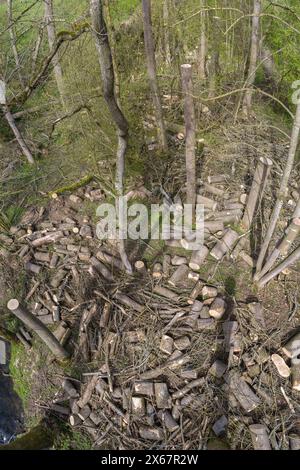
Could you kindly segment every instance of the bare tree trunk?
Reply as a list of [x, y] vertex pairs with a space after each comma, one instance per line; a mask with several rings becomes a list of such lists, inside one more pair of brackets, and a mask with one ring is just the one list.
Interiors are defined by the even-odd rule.
[[113, 64], [115, 83], [115, 93], [118, 104], [120, 108], [120, 95], [121, 83], [117, 64], [116, 57], [116, 46], [115, 35], [111, 13], [110, 7], [109, 0], [104, 0], [104, 5], [106, 13], [108, 29], [110, 48], [111, 46], [111, 52]]
[[[123, 196], [123, 187], [125, 164], [125, 157], [127, 148], [128, 136], [128, 124], [126, 119], [117, 102], [115, 94], [115, 81], [113, 63], [111, 51], [109, 43], [107, 29], [103, 14], [103, 0], [90, 0], [90, 10], [94, 35], [97, 49], [101, 72], [104, 96], [114, 122], [117, 128], [118, 142], [116, 169], [116, 179], [115, 184], [117, 197]], [[120, 238], [120, 255], [127, 272], [132, 274], [132, 268], [126, 254], [124, 240]]]
[[169, 0], [163, 0], [163, 14], [164, 32], [163, 30], [164, 47], [165, 61], [167, 65], [171, 65], [171, 59], [170, 40], [170, 36], [169, 27], [170, 27], [169, 20]]
[[33, 165], [34, 161], [32, 154], [27, 145], [18, 128], [16, 124], [13, 116], [9, 108], [6, 104], [2, 104], [2, 106], [5, 118], [7, 121], [11, 129], [14, 134], [17, 141], [23, 153], [26, 157], [29, 163]]
[[[53, 0], [44, 0], [45, 12], [45, 21], [47, 29], [49, 47], [51, 51], [55, 43], [56, 37], [53, 9]], [[54, 72], [58, 90], [62, 104], [65, 108], [65, 94], [63, 78], [62, 70], [59, 58], [58, 53], [53, 57], [52, 61], [54, 68]]]
[[15, 32], [14, 22], [13, 19], [13, 15], [12, 0], [7, 0], [8, 20], [9, 32], [11, 43], [12, 50], [20, 82], [23, 88], [26, 86], [24, 78], [22, 74], [21, 67], [21, 65], [19, 55], [17, 48], [17, 40]]
[[45, 17], [44, 16], [42, 24], [40, 26], [34, 49], [32, 55], [32, 61], [31, 70], [32, 74], [34, 74], [36, 69], [36, 66], [40, 50], [43, 38], [45, 23], [44, 25], [45, 20]]
[[[206, 77], [206, 70], [205, 66], [206, 58], [207, 47], [206, 34], [206, 11], [201, 11], [201, 28], [200, 41], [198, 59], [198, 64], [199, 78], [203, 81]], [[201, 9], [204, 8], [204, 0], [201, 0], [201, 4], [200, 5]]]
[[268, 229], [263, 242], [258, 259], [257, 264], [256, 273], [260, 272], [273, 234], [275, 230], [276, 226], [280, 213], [282, 207], [287, 194], [288, 187], [288, 183], [293, 166], [297, 148], [298, 144], [299, 135], [300, 127], [300, 101], [298, 102], [291, 138], [289, 152], [287, 160], [282, 177], [278, 195], [272, 214]]
[[195, 146], [196, 141], [195, 136], [195, 112], [193, 98], [192, 69], [191, 64], [184, 64], [181, 66], [182, 80], [182, 86], [184, 97], [184, 113], [186, 132], [186, 163], [187, 185], [186, 187], [187, 191], [186, 203], [194, 206], [196, 201], [196, 169]]
[[287, 268], [296, 262], [300, 259], [300, 248], [299, 246], [296, 250], [281, 263], [271, 271], [259, 280], [258, 285], [258, 287], [262, 287], [272, 279], [276, 276], [280, 274], [283, 270]]
[[145, 52], [146, 56], [149, 80], [155, 110], [157, 122], [159, 130], [159, 137], [161, 148], [166, 151], [168, 148], [166, 132], [163, 116], [162, 107], [158, 83], [156, 67], [155, 50], [153, 34], [152, 28], [151, 9], [151, 0], [142, 0], [144, 31]]
[[245, 93], [243, 101], [243, 112], [248, 116], [251, 110], [252, 100], [252, 96], [253, 92], [251, 88], [255, 80], [258, 55], [259, 45], [259, 28], [260, 22], [261, 4], [261, 0], [254, 0], [254, 4], [252, 22], [252, 29], [251, 42], [250, 57], [248, 73], [246, 84], [247, 88], [249, 88]]
[[69, 353], [64, 349], [56, 338], [52, 333], [36, 316], [32, 314], [28, 311], [24, 307], [20, 305], [17, 299], [12, 299], [7, 303], [7, 308], [20, 320], [28, 327], [32, 329], [40, 338], [47, 346], [56, 357], [60, 359], [65, 359], [69, 357]]

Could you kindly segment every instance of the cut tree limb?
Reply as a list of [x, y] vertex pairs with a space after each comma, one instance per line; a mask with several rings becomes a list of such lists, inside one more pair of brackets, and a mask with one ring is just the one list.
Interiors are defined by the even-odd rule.
[[18, 299], [11, 299], [7, 305], [8, 309], [20, 320], [28, 327], [32, 329], [48, 347], [55, 356], [59, 359], [65, 359], [69, 357], [69, 353], [64, 349], [56, 338], [48, 328], [34, 315], [30, 313], [27, 309], [20, 305]]

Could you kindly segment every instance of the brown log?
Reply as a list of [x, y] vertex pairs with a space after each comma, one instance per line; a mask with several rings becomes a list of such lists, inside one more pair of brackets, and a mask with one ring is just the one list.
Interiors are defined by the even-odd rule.
[[239, 234], [233, 230], [229, 228], [223, 237], [222, 240], [219, 241], [211, 251], [210, 253], [215, 259], [220, 260], [224, 257], [227, 252], [233, 248], [239, 237]]
[[260, 405], [261, 401], [246, 382], [243, 377], [241, 377], [238, 373], [234, 371], [230, 371], [227, 376], [226, 381], [228, 384], [230, 389], [238, 401], [241, 406], [245, 411], [249, 413], [255, 409]]
[[277, 370], [280, 376], [284, 378], [288, 378], [290, 376], [291, 372], [290, 368], [287, 365], [284, 360], [280, 355], [276, 354], [272, 354], [271, 357], [271, 359]]
[[166, 428], [169, 432], [173, 432], [177, 430], [179, 427], [178, 423], [175, 420], [172, 415], [168, 410], [164, 410], [162, 413], [162, 421]]
[[217, 202], [213, 200], [208, 198], [201, 195], [197, 195], [197, 204], [203, 205], [204, 207], [213, 211], [215, 211], [217, 210], [218, 204]]
[[154, 293], [160, 296], [167, 298], [176, 302], [180, 301], [180, 297], [174, 292], [164, 287], [158, 285], [154, 287], [153, 292]]
[[152, 276], [152, 277], [156, 279], [160, 279], [162, 277], [163, 273], [163, 268], [161, 264], [162, 263], [155, 263], [153, 267]]
[[208, 256], [209, 250], [204, 244], [201, 249], [193, 252], [191, 259], [189, 263], [189, 266], [191, 269], [196, 271], [200, 269], [206, 258]]
[[91, 265], [96, 269], [96, 271], [102, 275], [104, 279], [111, 282], [115, 279], [114, 278], [109, 269], [100, 261], [97, 258], [93, 257], [90, 260]]
[[269, 435], [267, 427], [263, 424], [254, 424], [249, 426], [249, 428], [251, 436], [254, 449], [255, 450], [271, 450], [270, 440], [269, 439]]
[[209, 311], [209, 315], [214, 318], [214, 319], [219, 320], [222, 318], [225, 313], [226, 309], [226, 303], [223, 298], [218, 297], [217, 296], [211, 305]]
[[187, 355], [180, 356], [180, 357], [168, 361], [162, 365], [152, 370], [147, 371], [141, 374], [140, 377], [141, 380], [149, 380], [154, 379], [158, 377], [164, 373], [165, 369], [169, 369], [173, 370], [178, 368], [186, 364], [190, 361], [190, 357]]
[[154, 386], [153, 382], [138, 381], [140, 382], [134, 382], [134, 392], [137, 394], [143, 395], [151, 397], [155, 396], [154, 395]]
[[201, 295], [203, 287], [203, 282], [199, 281], [198, 281], [196, 285], [194, 287], [189, 296], [188, 301], [189, 304], [193, 304], [196, 299]]
[[300, 360], [298, 357], [294, 357], [291, 361], [291, 366], [292, 384], [292, 388], [297, 391], [300, 391]]
[[104, 263], [106, 263], [115, 268], [122, 270], [124, 269], [124, 266], [121, 260], [110, 254], [105, 252], [106, 251], [99, 250], [96, 254], [96, 258], [100, 261]]
[[223, 174], [218, 174], [220, 175], [214, 175], [210, 176], [209, 175], [207, 179], [208, 183], [216, 184], [223, 183], [227, 181], [227, 176]]
[[162, 429], [157, 427], [146, 427], [144, 426], [139, 428], [139, 434], [142, 439], [153, 441], [162, 441], [164, 438], [164, 434]]
[[164, 255], [163, 260], [163, 276], [166, 278], [168, 278], [170, 274], [171, 258], [171, 256], [169, 255]]
[[138, 312], [140, 312], [144, 311], [145, 307], [141, 305], [126, 295], [119, 292], [117, 292], [114, 297], [122, 304]]
[[171, 260], [171, 264], [174, 266], [179, 266], [183, 264], [187, 264], [187, 258], [182, 256], [175, 255]]
[[205, 380], [202, 376], [201, 378], [194, 380], [190, 382], [184, 387], [181, 389], [177, 391], [172, 394], [172, 399], [175, 400], [181, 398], [187, 394], [191, 390], [194, 388], [201, 387], [204, 385], [205, 381]]
[[136, 272], [140, 273], [141, 274], [146, 273], [146, 267], [145, 263], [141, 260], [137, 260], [134, 265]]
[[71, 416], [70, 414], [69, 421], [71, 426], [74, 427], [82, 424], [82, 421], [80, 417], [76, 414], [72, 414]]
[[170, 409], [172, 406], [172, 400], [170, 395], [169, 392], [167, 384], [162, 382], [160, 383], [155, 383], [154, 386], [156, 402], [157, 407], [161, 409]]
[[144, 416], [146, 412], [145, 401], [146, 400], [142, 397], [132, 397], [131, 401], [131, 405], [132, 413], [137, 416]]
[[168, 282], [171, 285], [175, 287], [182, 282], [182, 281], [187, 279], [189, 270], [187, 265], [182, 265], [177, 268], [177, 269], [169, 279]]
[[34, 248], [46, 245], [53, 243], [57, 241], [64, 236], [64, 233], [62, 231], [58, 231], [49, 234], [40, 238], [38, 238], [32, 241], [31, 244]]
[[212, 364], [212, 365], [209, 370], [209, 373], [213, 376], [217, 378], [221, 378], [223, 376], [227, 369], [227, 365], [222, 362], [223, 361], [217, 360]]
[[48, 347], [55, 356], [60, 359], [64, 359], [69, 357], [69, 354], [61, 345], [50, 330], [34, 315], [29, 312], [26, 308], [20, 305], [17, 299], [11, 299], [7, 305], [8, 309], [20, 320], [28, 327], [32, 329]]
[[162, 352], [166, 354], [171, 355], [173, 351], [174, 347], [174, 339], [167, 335], [163, 335], [159, 347]]
[[72, 383], [72, 381], [68, 379], [64, 379], [62, 383], [63, 390], [65, 391], [70, 398], [77, 398], [79, 397], [79, 393], [78, 392]]
[[225, 189], [221, 189], [207, 183], [202, 183], [202, 181], [198, 179], [198, 183], [201, 185], [200, 188], [201, 190], [203, 187], [203, 190], [209, 193], [224, 199], [227, 199], [228, 197], [224, 190]]

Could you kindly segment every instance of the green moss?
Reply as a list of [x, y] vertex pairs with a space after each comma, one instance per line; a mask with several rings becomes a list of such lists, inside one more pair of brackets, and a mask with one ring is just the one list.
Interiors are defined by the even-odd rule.
[[20, 344], [14, 342], [11, 346], [10, 372], [14, 385], [15, 390], [18, 395], [21, 399], [23, 403], [24, 408], [27, 407], [31, 392], [31, 378], [29, 375], [28, 370], [26, 366], [26, 354], [24, 354], [24, 347]]

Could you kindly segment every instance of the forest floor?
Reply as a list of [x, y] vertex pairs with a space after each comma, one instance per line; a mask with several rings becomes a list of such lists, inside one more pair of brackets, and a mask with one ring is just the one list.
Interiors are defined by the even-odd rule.
[[[167, 255], [184, 257], [183, 264], [188, 265], [191, 253], [181, 248], [173, 248], [161, 241], [127, 242], [130, 261], [143, 260], [148, 268], [145, 272], [129, 276], [119, 269], [114, 257], [104, 261], [110, 273], [103, 276], [103, 251], [118, 259], [116, 247], [111, 243], [101, 244], [96, 235], [96, 209], [100, 202], [111, 199], [97, 177], [80, 188], [64, 192], [54, 200], [39, 186], [40, 201], [26, 202], [26, 211], [19, 215], [14, 212], [6, 235], [2, 235], [2, 296], [5, 301], [12, 297], [26, 300], [27, 306], [58, 335], [62, 326], [68, 337], [66, 346], [72, 355], [67, 364], [57, 364], [37, 339], [29, 338], [28, 352], [24, 354], [23, 346], [14, 346], [11, 370], [17, 390], [23, 399], [29, 427], [45, 416], [50, 420], [55, 416], [66, 430], [70, 415], [76, 420], [75, 433], [66, 440], [56, 442], [57, 448], [94, 448], [141, 449], [145, 448], [172, 449], [219, 448], [248, 449], [252, 447], [249, 425], [263, 422], [270, 432], [272, 449], [286, 449], [289, 445], [288, 436], [295, 426], [294, 417], [300, 406], [299, 393], [292, 389], [289, 378], [281, 378], [271, 359], [299, 325], [299, 271], [292, 269], [259, 291], [252, 280], [253, 268], [241, 258], [233, 259], [230, 254], [219, 262], [208, 256], [198, 273], [201, 289], [198, 293], [198, 311], [193, 312], [189, 302], [196, 280], [189, 279], [170, 285], [170, 278], [178, 266], [172, 266], [158, 278], [153, 278], [153, 268], [156, 263], [164, 264]], [[255, 260], [272, 206], [278, 181], [288, 149], [289, 137], [262, 114], [263, 108], [257, 107], [256, 116], [249, 121], [240, 120], [235, 126], [224, 118], [219, 126], [213, 116], [205, 118], [214, 123], [213, 130], [204, 134], [204, 151], [200, 144], [197, 160], [197, 177], [205, 182], [210, 175], [223, 174], [227, 177], [220, 187], [229, 197], [238, 197], [243, 193], [249, 193], [257, 159], [261, 156], [271, 157], [274, 163], [273, 176], [269, 182], [245, 251]], [[168, 156], [162, 156], [149, 136], [142, 152], [144, 175], [130, 177], [128, 190], [138, 191], [142, 184], [150, 191], [145, 203], [161, 203], [162, 199], [156, 188], [162, 187], [173, 199], [178, 194], [184, 199], [185, 166], [184, 161], [184, 142], [177, 133], [169, 132], [172, 149]], [[61, 230], [64, 235], [52, 244], [33, 250], [32, 241], [43, 233]], [[208, 311], [216, 295], [226, 302], [226, 311], [221, 320], [212, 319]], [[277, 235], [282, 234], [284, 223], [292, 214], [294, 202], [292, 194], [283, 211]], [[255, 317], [248, 308], [254, 301], [263, 305], [263, 320]], [[235, 390], [236, 377], [251, 391], [246, 405], [243, 400], [244, 390]], [[62, 384], [67, 377], [77, 391], [70, 397]], [[205, 242], [210, 250], [223, 235], [222, 231]], [[152, 121], [146, 117], [144, 121], [145, 133], [152, 135]], [[3, 311], [9, 328], [18, 330], [19, 326]], [[171, 299], [162, 296], [157, 286], [166, 287], [172, 294]], [[217, 359], [225, 365], [225, 370], [216, 372], [212, 366]], [[203, 289], [208, 286], [216, 288], [211, 298], [206, 298]], [[203, 193], [215, 199], [221, 209], [225, 199]], [[299, 172], [296, 166], [291, 182], [299, 182]], [[242, 235], [237, 222], [230, 226]], [[298, 189], [296, 183], [291, 185], [291, 191]], [[81, 432], [86, 433], [90, 438], [82, 438]]]

